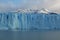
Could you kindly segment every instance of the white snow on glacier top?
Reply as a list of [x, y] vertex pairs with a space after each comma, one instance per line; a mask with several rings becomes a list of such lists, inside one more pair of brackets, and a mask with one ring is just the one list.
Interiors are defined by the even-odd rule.
[[22, 13], [43, 13], [48, 14], [49, 13], [53, 13], [53, 12], [47, 9], [43, 8], [41, 9], [19, 9], [11, 11], [3, 11], [6, 13], [7, 12], [11, 12]]
[[52, 12], [46, 9], [42, 8], [42, 9], [37, 10], [39, 9], [19, 9], [14, 12], [24, 12], [22, 13], [32, 12], [43, 13], [47, 13]]
[[43, 8], [38, 12], [43, 13], [47, 13], [51, 11], [48, 10]]

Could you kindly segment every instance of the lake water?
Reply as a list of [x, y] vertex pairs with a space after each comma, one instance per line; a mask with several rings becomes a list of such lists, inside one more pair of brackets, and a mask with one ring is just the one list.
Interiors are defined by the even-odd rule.
[[27, 32], [15, 31], [0, 31], [0, 40], [60, 40], [60, 31], [43, 31], [37, 32], [33, 32], [29, 31], [31, 32]]

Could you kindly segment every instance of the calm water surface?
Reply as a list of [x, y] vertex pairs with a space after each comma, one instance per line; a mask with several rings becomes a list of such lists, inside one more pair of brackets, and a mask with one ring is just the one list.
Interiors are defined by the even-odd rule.
[[60, 31], [47, 31], [35, 32], [27, 32], [15, 31], [0, 31], [0, 40], [60, 40]]

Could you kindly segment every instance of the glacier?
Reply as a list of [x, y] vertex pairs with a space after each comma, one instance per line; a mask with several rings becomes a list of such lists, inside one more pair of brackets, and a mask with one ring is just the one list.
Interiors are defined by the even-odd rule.
[[19, 13], [15, 12], [8, 12], [6, 13], [0, 13], [0, 30], [16, 30], [25, 31], [29, 31], [42, 30], [56, 30], [60, 29], [60, 14], [56, 14], [50, 13], [47, 14], [43, 13], [36, 13], [38, 12], [32, 13], [27, 13], [17, 12]]

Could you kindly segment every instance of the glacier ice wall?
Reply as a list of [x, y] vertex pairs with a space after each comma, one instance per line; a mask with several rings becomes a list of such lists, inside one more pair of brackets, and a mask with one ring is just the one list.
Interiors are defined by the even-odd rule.
[[10, 12], [6, 13], [0, 13], [0, 30], [18, 30], [25, 31], [23, 30], [28, 31], [32, 30], [30, 31], [37, 30], [47, 30], [45, 29], [51, 30], [49, 29], [53, 30], [56, 29], [60, 29], [60, 14], [49, 14], [35, 13], [19, 13]]

